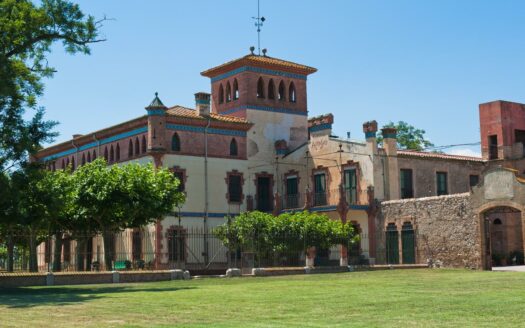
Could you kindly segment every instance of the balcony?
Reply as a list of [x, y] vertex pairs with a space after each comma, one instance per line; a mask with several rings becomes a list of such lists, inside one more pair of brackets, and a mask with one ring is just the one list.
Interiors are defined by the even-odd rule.
[[[282, 209], [296, 209], [303, 208], [306, 203], [306, 197], [310, 196], [310, 206], [314, 207], [337, 206], [339, 204], [341, 192], [337, 189], [332, 190], [328, 190], [324, 192], [311, 192], [309, 195], [305, 193], [283, 195], [281, 199]], [[344, 191], [344, 195], [346, 202], [349, 206], [356, 205], [368, 205], [368, 197], [367, 190], [348, 189]]]

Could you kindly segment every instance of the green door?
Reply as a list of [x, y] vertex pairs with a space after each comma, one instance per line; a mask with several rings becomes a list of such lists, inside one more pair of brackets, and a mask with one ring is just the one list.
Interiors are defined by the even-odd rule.
[[413, 227], [410, 222], [405, 222], [403, 225], [401, 234], [402, 238], [402, 264], [415, 264], [415, 237]]
[[386, 232], [386, 256], [387, 264], [399, 264], [399, 250], [398, 241], [399, 235], [395, 224], [391, 223], [392, 224], [388, 224]]

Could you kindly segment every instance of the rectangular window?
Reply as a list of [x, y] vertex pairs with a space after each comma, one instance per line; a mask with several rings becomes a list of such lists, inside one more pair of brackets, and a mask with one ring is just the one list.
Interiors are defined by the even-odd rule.
[[489, 136], [489, 158], [490, 160], [494, 159], [498, 159], [498, 140], [497, 135], [493, 135]]
[[66, 262], [70, 262], [71, 258], [71, 245], [69, 237], [68, 239], [63, 239], [63, 261]]
[[345, 190], [346, 200], [348, 204], [356, 204], [357, 202], [357, 178], [356, 171], [355, 167], [350, 169], [346, 169], [344, 172], [344, 186]]
[[178, 191], [183, 192], [185, 191], [184, 177], [184, 173], [181, 171], [177, 171], [173, 172], [174, 175], [179, 181]]
[[238, 203], [242, 202], [241, 201], [242, 190], [241, 181], [241, 176], [239, 175], [230, 175], [228, 181], [228, 186], [229, 202]]
[[326, 189], [326, 177], [324, 173], [319, 173], [314, 175], [314, 206], [320, 206], [325, 205], [327, 204]]
[[298, 195], [298, 180], [297, 176], [288, 176], [286, 182], [286, 205], [285, 203], [286, 208], [297, 208], [299, 204]]
[[447, 173], [445, 172], [437, 172], [436, 175], [437, 190], [437, 194], [438, 196], [442, 195], [446, 195], [448, 194], [447, 177]]
[[133, 231], [132, 238], [132, 259], [135, 260], [140, 260], [142, 256], [142, 238], [141, 231]]
[[414, 196], [413, 185], [413, 173], [411, 169], [401, 169], [400, 172], [400, 189], [401, 195], [400, 195], [402, 199], [411, 198], [415, 197]]
[[469, 178], [469, 183], [470, 187], [472, 187], [476, 186], [479, 182], [479, 175], [470, 175]]

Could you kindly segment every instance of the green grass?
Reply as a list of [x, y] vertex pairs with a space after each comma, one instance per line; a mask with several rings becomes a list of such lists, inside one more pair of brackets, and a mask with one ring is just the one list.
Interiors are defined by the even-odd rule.
[[0, 291], [0, 327], [18, 327], [41, 326], [60, 327], [171, 327], [175, 326], [216, 327], [314, 327], [325, 326], [338, 327], [415, 326], [419, 327], [440, 326], [496, 326], [500, 327], [523, 326], [525, 322], [525, 273], [467, 271], [459, 270], [394, 270], [386, 271], [256, 278], [210, 279], [134, 284], [20, 288]]

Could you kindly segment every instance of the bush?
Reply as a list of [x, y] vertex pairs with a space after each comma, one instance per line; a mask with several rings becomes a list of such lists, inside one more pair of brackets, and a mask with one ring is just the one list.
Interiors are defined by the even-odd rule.
[[261, 253], [269, 253], [296, 252], [306, 251], [309, 247], [328, 248], [334, 245], [344, 244], [349, 245], [358, 241], [358, 237], [351, 224], [344, 224], [339, 220], [331, 220], [325, 215], [307, 212], [286, 213], [276, 216], [256, 211], [243, 213], [214, 230], [219, 239], [232, 251], [241, 248], [245, 251]]

